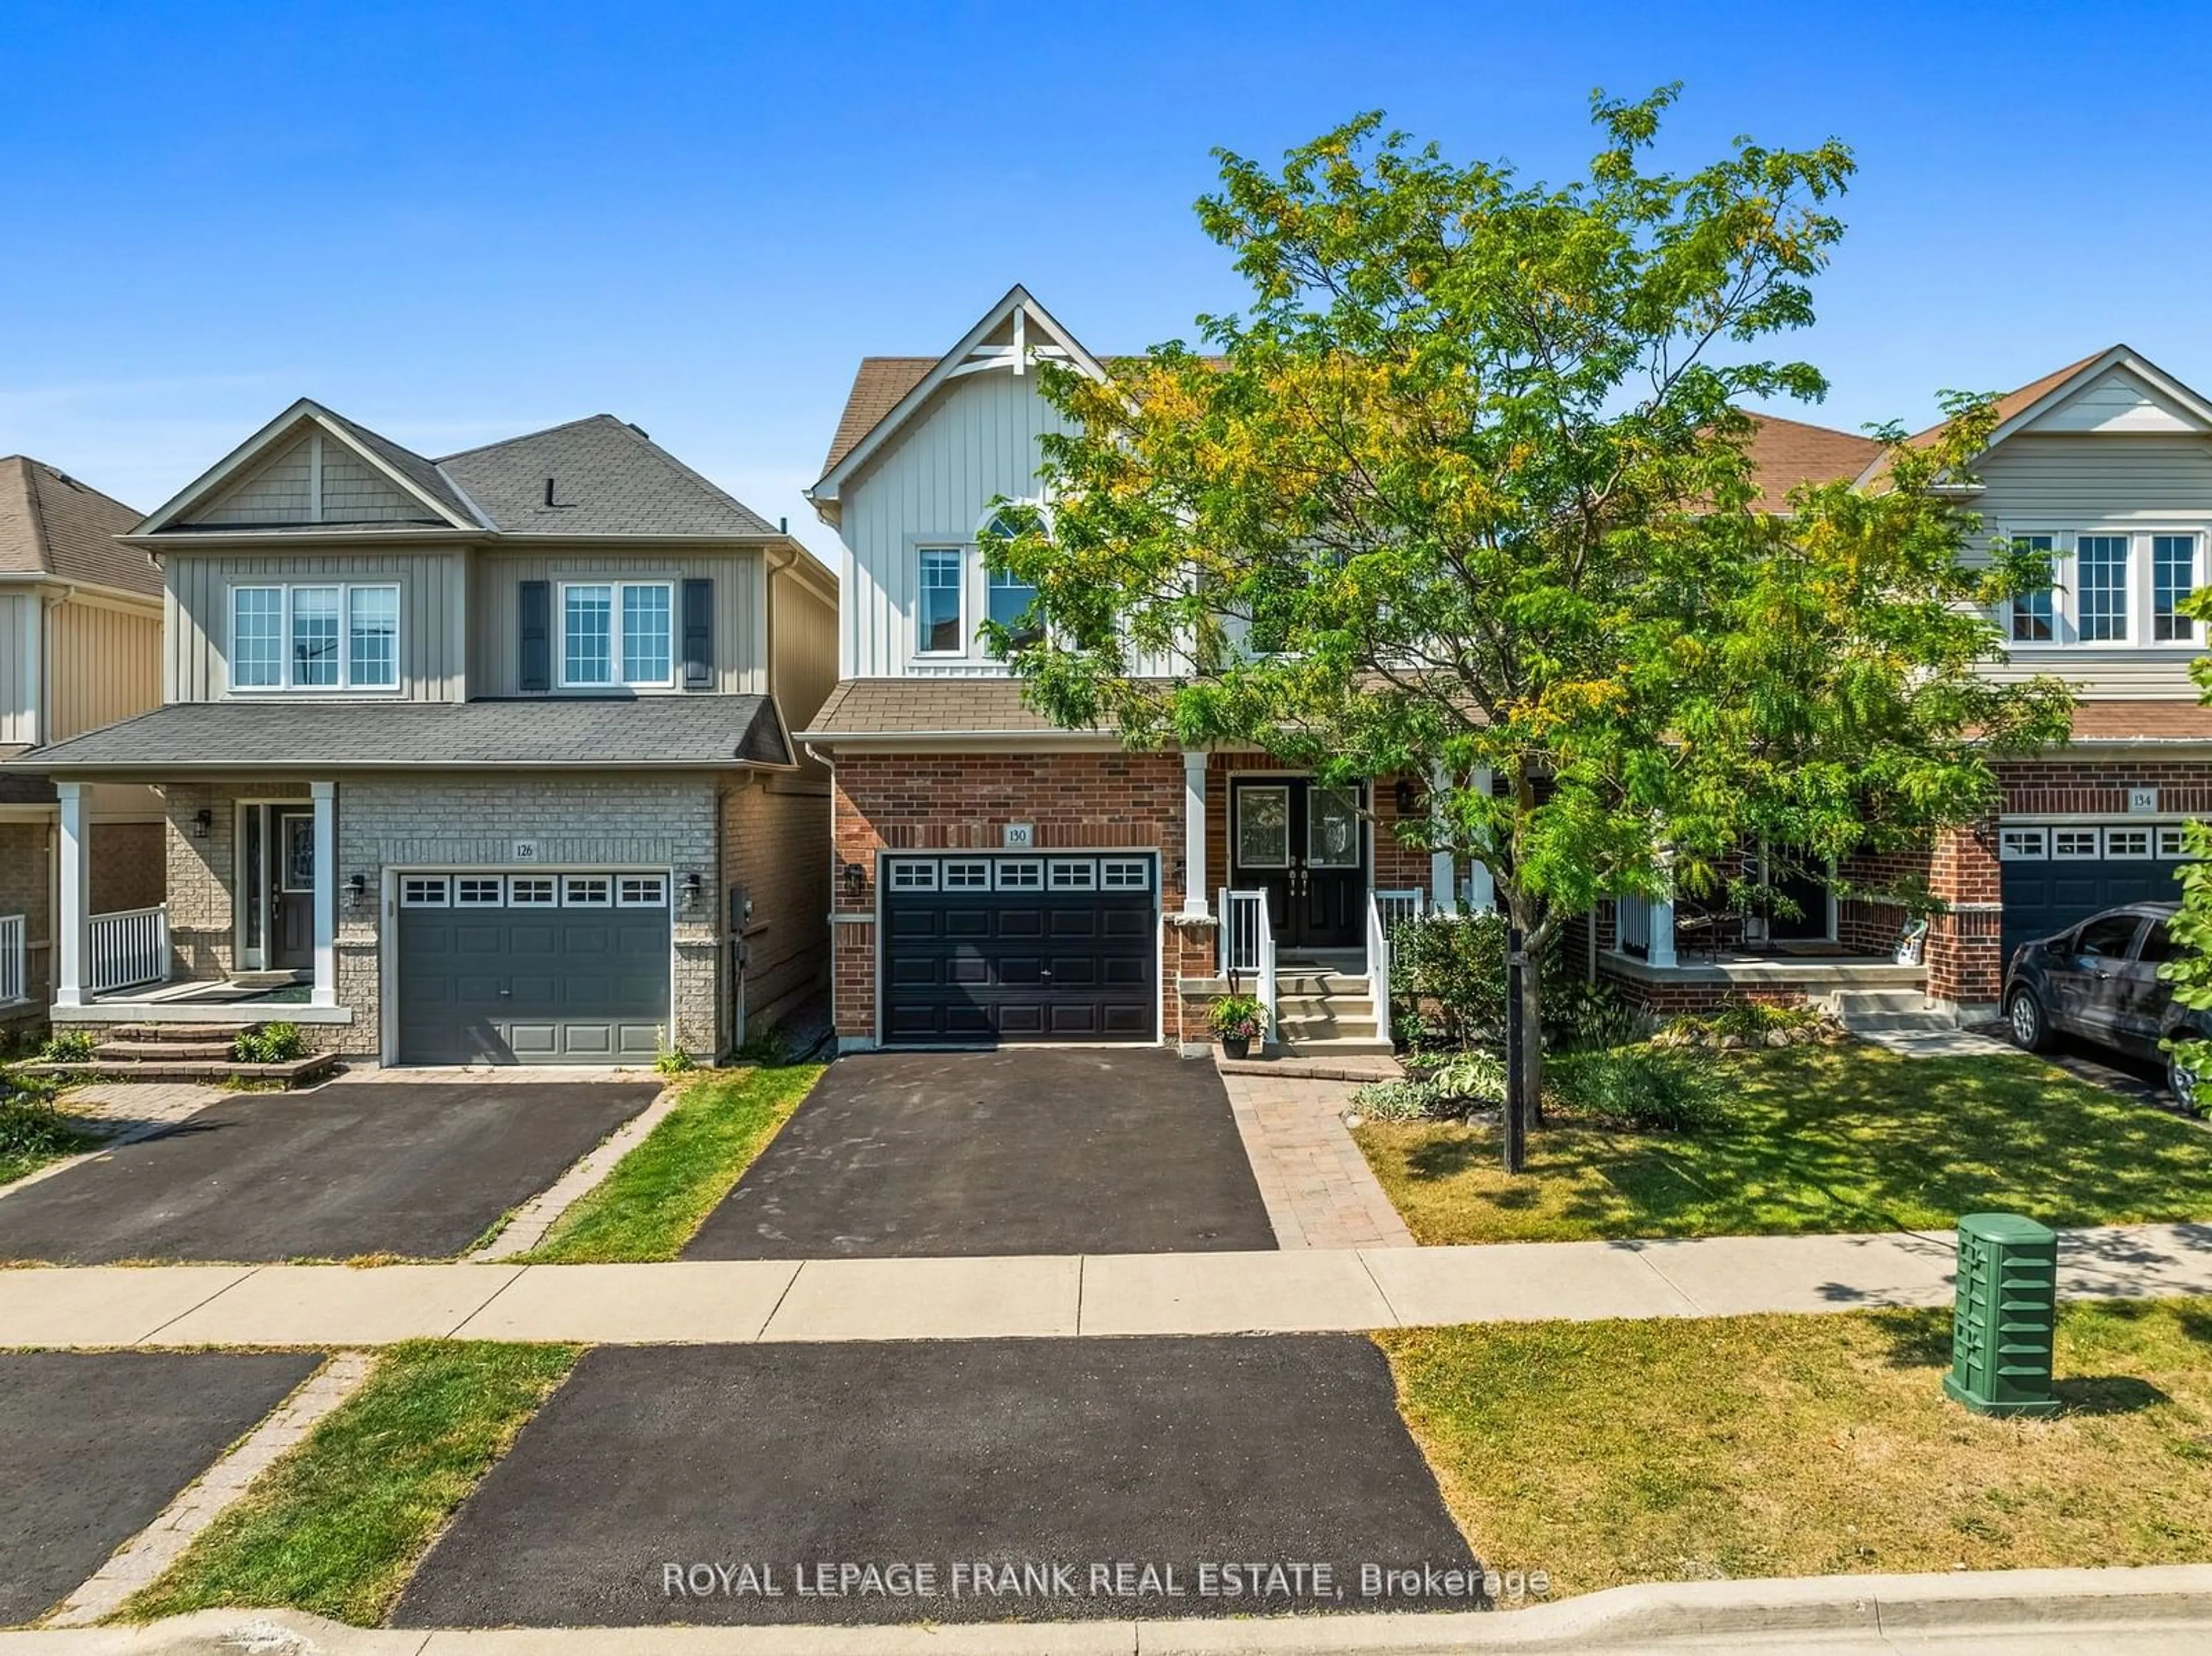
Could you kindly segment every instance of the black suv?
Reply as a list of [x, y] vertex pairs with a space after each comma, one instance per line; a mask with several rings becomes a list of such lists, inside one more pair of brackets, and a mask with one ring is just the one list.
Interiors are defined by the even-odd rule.
[[2070, 1034], [2136, 1057], [2165, 1063], [2170, 1091], [2184, 1107], [2196, 1108], [2195, 1077], [2160, 1048], [2168, 1036], [2212, 1037], [2212, 1015], [2179, 1006], [2172, 999], [2171, 986], [2159, 977], [2159, 967], [2181, 951], [2168, 933], [2177, 903], [2136, 903], [2101, 913], [2059, 934], [2020, 945], [2008, 963], [2004, 988], [2003, 1010], [2015, 1043], [2030, 1052], [2044, 1049], [2055, 1032]]

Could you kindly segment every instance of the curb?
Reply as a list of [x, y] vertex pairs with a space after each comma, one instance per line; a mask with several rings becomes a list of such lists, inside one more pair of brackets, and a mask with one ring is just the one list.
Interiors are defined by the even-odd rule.
[[1389, 1653], [1391, 1656], [1447, 1656], [1447, 1653], [1587, 1653], [1778, 1649], [1778, 1636], [1809, 1635], [1845, 1651], [1888, 1649], [1891, 1636], [1999, 1638], [2096, 1633], [2096, 1648], [2124, 1651], [2129, 1636], [2190, 1635], [2192, 1647], [2212, 1647], [2212, 1564], [1827, 1577], [1631, 1586], [1512, 1612], [1316, 1615], [1278, 1617], [844, 1627], [692, 1627], [428, 1631], [358, 1629], [293, 1611], [208, 1611], [143, 1626], [0, 1633], [0, 1656], [206, 1656], [250, 1650], [268, 1656], [470, 1656], [470, 1653], [667, 1651], [684, 1656], [1320, 1656], [1326, 1653]]

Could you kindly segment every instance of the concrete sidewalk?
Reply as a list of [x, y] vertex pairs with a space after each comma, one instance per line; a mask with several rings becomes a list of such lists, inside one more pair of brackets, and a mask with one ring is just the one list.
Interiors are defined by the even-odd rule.
[[1336, 1653], [1431, 1656], [1456, 1653], [1582, 1653], [1606, 1656], [2183, 1656], [2212, 1647], [2212, 1565], [1826, 1577], [1632, 1586], [1501, 1613], [1355, 1614], [1183, 1621], [1138, 1619], [965, 1626], [653, 1628], [424, 1631], [356, 1629], [294, 1611], [208, 1611], [147, 1625], [0, 1634], [0, 1656], [210, 1656], [247, 1650], [289, 1656], [1331, 1656]]
[[[428, 1265], [358, 1268], [305, 1265], [41, 1268], [0, 1270], [0, 1344], [15, 1347], [272, 1345], [373, 1346], [423, 1337], [632, 1344], [1330, 1331], [1468, 1322], [1711, 1316], [1945, 1304], [1951, 1297], [1952, 1238], [1899, 1234], [1221, 1253], [1012, 1258], [701, 1261], [601, 1265]], [[2069, 1299], [2212, 1294], [2212, 1223], [2106, 1228], [2064, 1234], [2060, 1291]]]

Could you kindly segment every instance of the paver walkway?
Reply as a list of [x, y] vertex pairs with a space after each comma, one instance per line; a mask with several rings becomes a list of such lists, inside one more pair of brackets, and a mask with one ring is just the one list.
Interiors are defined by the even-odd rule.
[[1257, 1076], [1224, 1071], [1221, 1078], [1279, 1247], [1285, 1249], [1413, 1247], [1414, 1240], [1340, 1119], [1357, 1087], [1346, 1082]]
[[[635, 1344], [1328, 1331], [1467, 1322], [1710, 1316], [1943, 1304], [1951, 1298], [1952, 1237], [1899, 1234], [1205, 1253], [998, 1258], [696, 1261], [606, 1265], [418, 1265], [356, 1268], [310, 1265], [37, 1268], [0, 1271], [0, 1341], [18, 1347], [377, 1345], [425, 1336]], [[2060, 1292], [2069, 1299], [2212, 1294], [2212, 1222], [2100, 1228], [2063, 1234]]]

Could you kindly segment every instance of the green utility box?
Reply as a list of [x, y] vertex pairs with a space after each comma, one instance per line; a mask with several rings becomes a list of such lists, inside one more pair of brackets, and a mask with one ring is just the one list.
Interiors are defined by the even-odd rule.
[[1944, 1393], [1979, 1414], [2049, 1416], [2061, 1407], [2053, 1386], [2053, 1346], [2056, 1315], [2057, 1233], [2019, 1215], [1985, 1213], [1963, 1216], [1958, 1224], [1953, 1367], [1943, 1380]]

